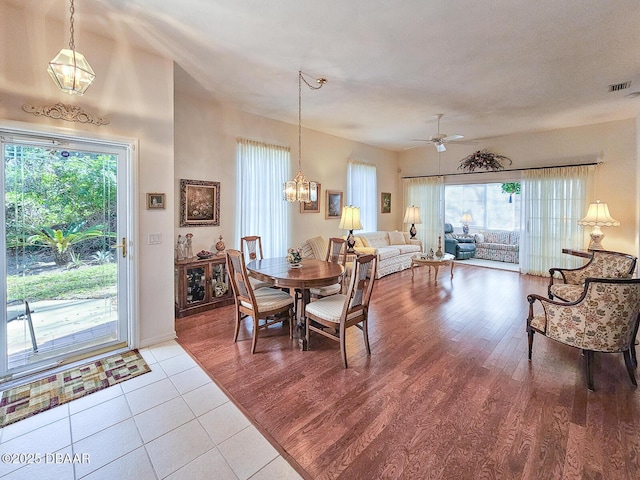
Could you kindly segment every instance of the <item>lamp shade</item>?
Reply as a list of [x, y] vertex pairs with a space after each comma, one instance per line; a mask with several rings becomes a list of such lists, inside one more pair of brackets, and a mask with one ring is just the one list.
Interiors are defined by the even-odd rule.
[[461, 223], [466, 223], [466, 224], [474, 222], [473, 221], [473, 219], [471, 215], [472, 214], [466, 213], [464, 214], [463, 214], [461, 219]]
[[620, 222], [612, 218], [609, 212], [607, 203], [602, 203], [598, 201], [590, 203], [586, 216], [582, 219], [578, 221], [578, 224], [584, 226], [620, 226]]
[[407, 207], [403, 223], [416, 224], [421, 224], [420, 207], [412, 206]]
[[360, 208], [352, 206], [345, 206], [342, 211], [341, 219], [338, 228], [344, 230], [357, 230], [362, 229], [360, 218]]

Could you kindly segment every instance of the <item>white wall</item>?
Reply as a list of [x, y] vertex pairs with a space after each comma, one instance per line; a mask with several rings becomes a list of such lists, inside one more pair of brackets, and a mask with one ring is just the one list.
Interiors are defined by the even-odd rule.
[[[637, 123], [635, 119], [543, 132], [505, 136], [482, 140], [475, 146], [452, 145], [440, 157], [440, 174], [461, 173], [457, 168], [464, 157], [476, 150], [486, 148], [491, 151], [509, 157], [514, 163], [507, 168], [525, 168], [574, 164], [583, 162], [602, 161], [597, 170], [594, 198], [608, 203], [612, 217], [621, 222], [621, 227], [602, 227], [606, 237], [603, 243], [605, 248], [638, 255], [638, 197], [639, 193], [638, 174], [640, 163], [638, 156]], [[431, 175], [438, 174], [438, 158], [434, 147], [409, 150], [401, 153], [399, 157], [401, 176]], [[458, 176], [445, 175], [446, 183], [468, 183], [501, 182], [519, 178], [520, 172], [470, 174]], [[586, 229], [587, 235], [591, 229]]]
[[[173, 65], [171, 61], [111, 40], [95, 36], [76, 25], [76, 46], [87, 58], [96, 73], [96, 79], [83, 97], [75, 97], [59, 92], [46, 71], [47, 64], [68, 41], [68, 25], [53, 21], [33, 7], [30, 12], [0, 2], [0, 18], [3, 24], [0, 33], [0, 119], [20, 122], [40, 128], [61, 127], [75, 134], [106, 138], [113, 136], [130, 138], [139, 141], [138, 230], [138, 238], [133, 239], [133, 254], [138, 254], [139, 270], [139, 335], [141, 346], [175, 337], [173, 303], [173, 220], [174, 216], [173, 199]], [[75, 123], [35, 116], [22, 111], [22, 104], [49, 105], [57, 102], [79, 106], [100, 116], [108, 116], [111, 122], [105, 126]], [[146, 192], [167, 192], [167, 210], [145, 210]], [[149, 233], [162, 233], [163, 244], [148, 247], [146, 240]]]
[[[297, 168], [298, 126], [242, 112], [201, 96], [186, 93], [177, 85], [175, 108], [175, 176], [174, 187], [176, 212], [179, 207], [179, 179], [195, 179], [221, 182], [221, 221], [219, 227], [180, 228], [178, 215], [175, 219], [175, 236], [189, 232], [193, 233], [193, 250], [209, 249], [221, 234], [228, 248], [239, 248], [239, 239], [234, 238], [236, 137], [241, 137], [291, 147], [292, 178]], [[302, 159], [302, 170], [307, 177], [321, 184], [320, 213], [300, 213], [298, 203], [290, 205], [292, 216], [292, 241], [295, 246], [313, 236], [340, 236], [347, 233], [338, 229], [339, 219], [325, 219], [325, 190], [337, 190], [346, 192], [347, 159], [352, 158], [375, 164], [377, 168], [378, 190], [392, 193], [392, 214], [378, 214], [378, 228], [392, 230], [401, 228], [401, 199], [397, 189], [397, 170], [396, 153], [303, 128]], [[180, 72], [179, 77], [183, 78], [185, 72]]]

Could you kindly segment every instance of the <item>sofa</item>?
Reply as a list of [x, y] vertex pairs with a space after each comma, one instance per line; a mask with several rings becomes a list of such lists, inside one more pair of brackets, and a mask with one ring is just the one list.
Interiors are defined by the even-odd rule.
[[492, 230], [485, 230], [474, 234], [476, 247], [475, 258], [512, 263], [519, 263], [519, 242], [520, 232], [516, 231]]
[[460, 236], [453, 233], [453, 226], [449, 223], [445, 223], [444, 226], [445, 248], [445, 252], [454, 255], [455, 259], [460, 260], [468, 259], [475, 256], [476, 250], [475, 237], [466, 235]]
[[[397, 232], [377, 231], [354, 235], [356, 252], [364, 254], [375, 254], [378, 259], [376, 278], [380, 278], [386, 275], [410, 268], [412, 256], [422, 252], [422, 241], [415, 239], [411, 239], [408, 232]], [[315, 258], [324, 259], [327, 251], [327, 240], [319, 236], [306, 240], [301, 246], [301, 253], [303, 258]]]
[[411, 239], [408, 232], [397, 232], [378, 231], [376, 232], [370, 232], [354, 235], [356, 243], [354, 248], [359, 253], [377, 255], [378, 262], [376, 278], [380, 278], [386, 275], [404, 270], [410, 268], [411, 264], [411, 257], [423, 251], [421, 241], [417, 239]]

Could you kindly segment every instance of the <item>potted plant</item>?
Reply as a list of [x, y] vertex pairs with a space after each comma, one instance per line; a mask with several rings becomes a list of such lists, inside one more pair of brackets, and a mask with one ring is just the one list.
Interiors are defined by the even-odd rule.
[[508, 193], [509, 195], [509, 203], [512, 203], [512, 198], [513, 194], [519, 195], [521, 192], [521, 185], [518, 181], [513, 183], [503, 183], [501, 187], [502, 191], [502, 193]]

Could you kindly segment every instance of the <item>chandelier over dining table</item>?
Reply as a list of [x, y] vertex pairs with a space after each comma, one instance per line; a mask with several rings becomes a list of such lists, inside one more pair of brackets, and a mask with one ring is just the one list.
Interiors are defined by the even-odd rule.
[[307, 81], [304, 77], [302, 71], [299, 71], [298, 80], [298, 171], [294, 178], [284, 183], [284, 199], [288, 202], [313, 202], [317, 201], [317, 183], [308, 180], [302, 171], [301, 164], [301, 152], [302, 136], [301, 121], [302, 117], [301, 110], [301, 105], [302, 91], [301, 86], [303, 81], [311, 90], [318, 90], [328, 81], [324, 78], [319, 78], [315, 79], [315, 85]]

